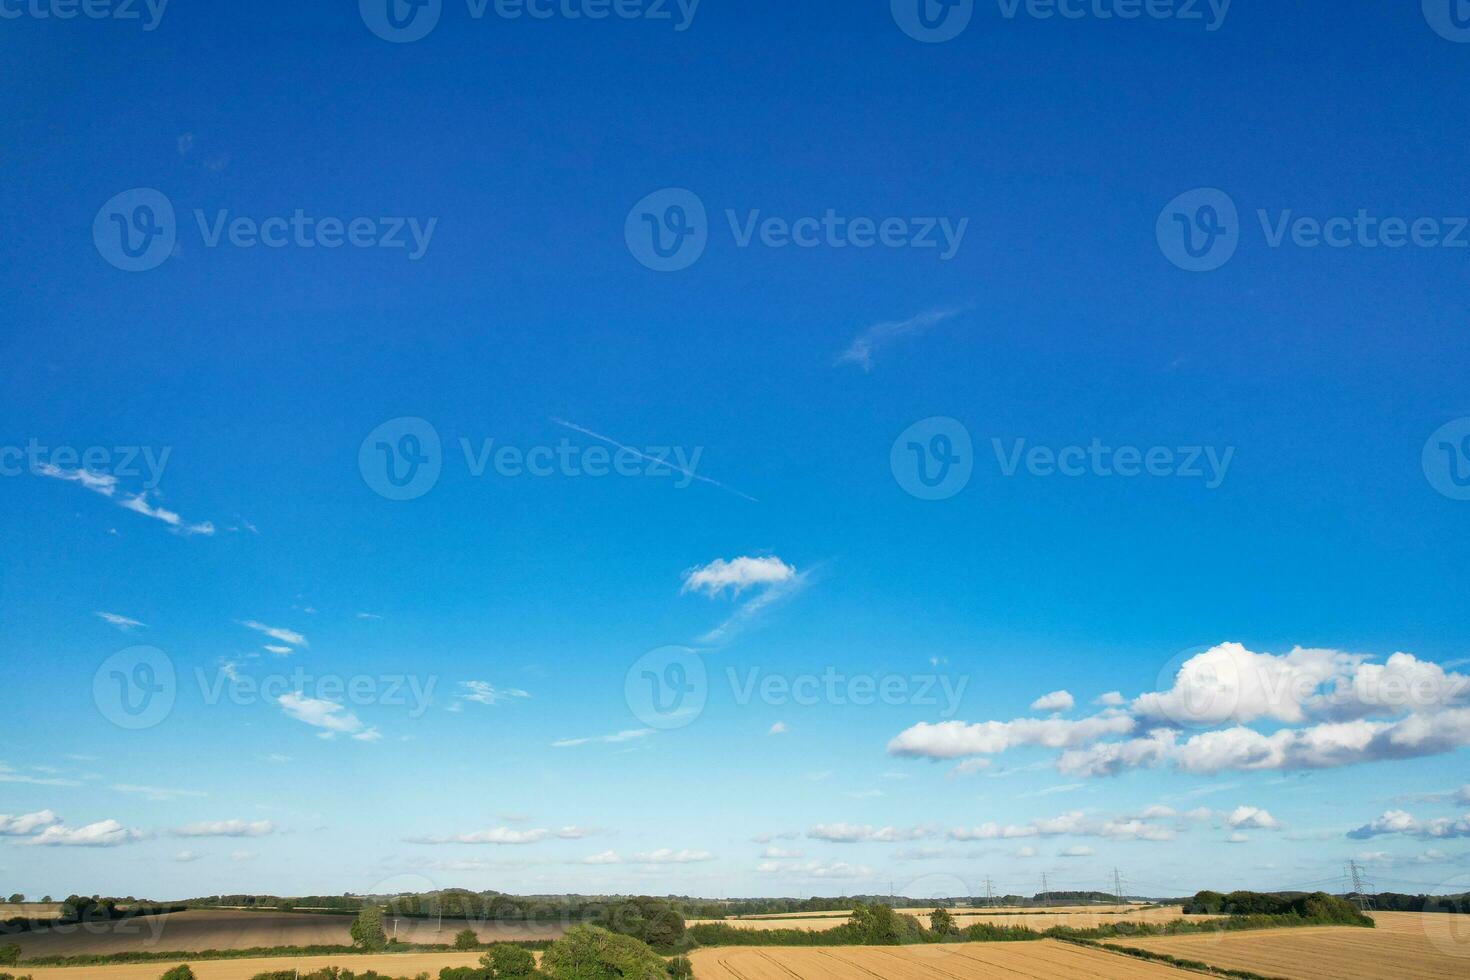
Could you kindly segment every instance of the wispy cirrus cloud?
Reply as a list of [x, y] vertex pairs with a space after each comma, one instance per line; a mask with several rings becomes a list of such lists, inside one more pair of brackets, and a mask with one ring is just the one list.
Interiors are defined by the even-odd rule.
[[238, 621], [240, 625], [256, 631], [276, 640], [294, 647], [302, 647], [309, 646], [307, 639], [299, 632], [286, 628], [271, 626], [256, 620]]
[[646, 728], [620, 731], [609, 735], [562, 739], [551, 743], [553, 748], [563, 748], [576, 747], [591, 744], [615, 744], [639, 740], [657, 734], [657, 729]]
[[94, 472], [83, 468], [67, 469], [51, 463], [41, 463], [32, 470], [38, 475], [75, 483], [93, 492], [113, 500], [120, 507], [149, 518], [163, 522], [175, 532], [184, 535], [212, 536], [216, 530], [214, 524], [208, 521], [193, 523], [184, 520], [180, 514], [149, 502], [154, 491], [146, 489], [134, 495], [121, 490], [117, 477], [111, 474]]
[[380, 740], [381, 736], [377, 729], [366, 726], [356, 715], [337, 702], [323, 699], [311, 698], [296, 692], [290, 692], [278, 698], [278, 704], [289, 717], [321, 730], [319, 737], [330, 739], [342, 733], [357, 741], [371, 742]]
[[906, 337], [917, 336], [936, 325], [954, 317], [961, 311], [957, 309], [942, 309], [922, 313], [904, 320], [876, 323], [862, 330], [836, 359], [838, 364], [855, 363], [865, 372], [872, 372], [874, 355], [879, 351]]
[[459, 682], [460, 691], [454, 695], [456, 701], [447, 710], [460, 711], [464, 702], [476, 703], [492, 707], [517, 700], [531, 699], [531, 695], [525, 690], [514, 688], [499, 688], [485, 681], [472, 680]]
[[693, 592], [716, 598], [726, 593], [737, 599], [748, 589], [754, 593], [719, 625], [699, 638], [701, 644], [718, 644], [730, 640], [766, 610], [802, 591], [808, 583], [809, 572], [800, 572], [792, 565], [775, 556], [758, 557], [742, 556], [730, 560], [716, 559], [708, 564], [690, 569], [684, 573], [681, 594]]
[[506, 827], [499, 827], [461, 834], [411, 837], [404, 840], [409, 843], [428, 845], [462, 844], [477, 845], [521, 846], [539, 843], [550, 839], [579, 840], [593, 835], [595, 830], [576, 826], [567, 826], [556, 830], [541, 828], [520, 830]]
[[145, 623], [122, 615], [103, 611], [98, 611], [93, 614], [102, 619], [102, 620], [124, 632], [130, 632], [135, 629], [147, 627]]

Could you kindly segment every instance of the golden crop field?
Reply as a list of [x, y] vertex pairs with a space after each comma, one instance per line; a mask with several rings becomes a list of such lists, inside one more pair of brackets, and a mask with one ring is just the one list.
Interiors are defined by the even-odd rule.
[[[1210, 916], [1183, 916], [1181, 906], [1158, 908], [1134, 906], [1083, 906], [1040, 909], [1020, 909], [952, 910], [960, 929], [980, 922], [1000, 926], [1019, 926], [1038, 931], [1058, 926], [1083, 929], [1126, 921], [1161, 923], [1177, 919], [1206, 920]], [[723, 922], [735, 928], [765, 930], [776, 929], [797, 929], [805, 931], [818, 931], [832, 928], [845, 922], [851, 913], [845, 912], [803, 913], [715, 920], [691, 920], [689, 924], [711, 921]], [[898, 910], [923, 919], [933, 907]]]
[[[247, 980], [262, 972], [298, 969], [304, 973], [327, 966], [339, 966], [360, 973], [371, 969], [390, 976], [412, 977], [424, 971], [435, 978], [443, 967], [478, 966], [480, 953], [461, 952], [287, 957], [187, 961], [199, 980]], [[156, 980], [166, 969], [179, 964], [170, 962], [65, 968], [20, 968], [22, 975], [30, 975], [36, 980]]]
[[1152, 980], [1182, 980], [1190, 974], [1167, 966], [1120, 955], [1047, 940], [1021, 943], [962, 944], [918, 947], [844, 947], [822, 948], [759, 947], [715, 948], [696, 951], [692, 956], [697, 980], [933, 980]]
[[1377, 928], [1323, 927], [1116, 940], [1118, 944], [1203, 962], [1216, 967], [1249, 971], [1290, 980], [1437, 980], [1470, 976], [1470, 917], [1441, 914], [1373, 913]]
[[[38, 957], [113, 953], [131, 951], [188, 951], [322, 945], [350, 945], [351, 916], [316, 913], [291, 913], [201, 909], [101, 923], [61, 926], [12, 935], [4, 940], [21, 945], [23, 957]], [[444, 919], [441, 926], [429, 919], [397, 919], [389, 915], [384, 923], [388, 932], [409, 943], [450, 944], [456, 932], [473, 927], [483, 942], [556, 938], [564, 931], [560, 926], [512, 925]]]

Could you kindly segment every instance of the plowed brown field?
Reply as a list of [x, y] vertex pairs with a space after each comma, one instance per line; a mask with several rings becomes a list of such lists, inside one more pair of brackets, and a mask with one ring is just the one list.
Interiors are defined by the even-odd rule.
[[698, 980], [920, 980], [1180, 980], [1191, 975], [1173, 968], [1119, 955], [1048, 941], [1017, 943], [965, 944], [917, 947], [844, 947], [826, 948], [752, 947], [704, 949], [691, 954]]
[[1398, 913], [1373, 913], [1377, 928], [1307, 928], [1116, 940], [1118, 944], [1203, 962], [1216, 967], [1249, 971], [1290, 980], [1446, 980], [1453, 977], [1470, 977], [1470, 917], [1438, 914]]

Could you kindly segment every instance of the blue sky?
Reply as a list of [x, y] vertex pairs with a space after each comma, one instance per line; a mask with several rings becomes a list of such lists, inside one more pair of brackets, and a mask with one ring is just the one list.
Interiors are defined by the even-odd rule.
[[[385, 42], [351, 3], [263, 10], [179, 3], [155, 19], [59, 19], [7, 4], [3, 171], [10, 246], [4, 284], [0, 656], [12, 667], [0, 689], [0, 890], [45, 893], [336, 892], [418, 884], [526, 891], [973, 893], [1106, 886], [1116, 865], [1133, 891], [1337, 885], [1351, 857], [1385, 890], [1470, 888], [1464, 552], [1470, 467], [1464, 154], [1470, 45], [1416, 9], [1196, 5], [1203, 18], [1053, 18], [981, 3], [955, 38], [921, 44], [885, 4], [663, 4], [671, 17], [510, 19], [447, 0], [426, 37]], [[128, 272], [118, 227], [147, 243], [140, 202], [175, 239]], [[427, 483], [394, 500], [383, 455]], [[647, 226], [688, 245], [660, 272]], [[780, 692], [837, 673], [810, 705]], [[326, 241], [362, 218], [361, 246]], [[862, 677], [899, 693], [866, 705]], [[1181, 226], [1212, 268], [1192, 272]], [[172, 696], [142, 700], [170, 667]], [[1417, 237], [1389, 248], [1395, 220]]]

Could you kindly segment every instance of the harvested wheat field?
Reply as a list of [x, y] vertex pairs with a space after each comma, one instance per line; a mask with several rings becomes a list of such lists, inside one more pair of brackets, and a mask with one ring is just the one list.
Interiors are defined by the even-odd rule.
[[[109, 922], [59, 926], [4, 937], [21, 946], [23, 958], [115, 953], [131, 951], [198, 951], [322, 945], [350, 945], [351, 916], [315, 913], [288, 913], [201, 909]], [[435, 920], [398, 918], [395, 934], [406, 942], [449, 945], [458, 931], [473, 927], [483, 942], [557, 938], [564, 930], [561, 926], [466, 922], [446, 918], [438, 929]], [[390, 915], [384, 924], [391, 936], [395, 930], [395, 919]]]
[[[435, 978], [444, 967], [478, 966], [480, 953], [473, 952], [425, 953], [253, 958], [206, 961], [187, 961], [199, 980], [248, 980], [262, 972], [292, 970], [307, 972], [327, 966], [338, 966], [359, 973], [370, 970], [394, 977], [412, 977], [424, 971]], [[36, 980], [156, 980], [166, 969], [179, 964], [173, 961], [142, 964], [57, 968], [19, 968], [22, 975], [32, 976]]]
[[[980, 923], [1002, 926], [1020, 926], [1040, 932], [1056, 926], [1086, 929], [1125, 921], [1162, 923], [1184, 918], [1196, 921], [1209, 920], [1211, 916], [1184, 916], [1181, 906], [1159, 908], [1134, 906], [1084, 906], [1071, 908], [1025, 909], [952, 910], [957, 925], [961, 928]], [[737, 918], [721, 920], [691, 920], [689, 925], [709, 921], [722, 922], [735, 928], [764, 930], [777, 929], [797, 929], [805, 931], [818, 931], [832, 928], [847, 922], [850, 912], [832, 912]], [[923, 918], [932, 911], [932, 907], [903, 909], [897, 911]]]
[[1470, 924], [1464, 916], [1409, 913], [1375, 913], [1377, 928], [1315, 927], [1200, 935], [1115, 940], [1118, 944], [1203, 962], [1216, 967], [1247, 971], [1288, 980], [1434, 980], [1470, 976]]
[[1047, 940], [1021, 943], [965, 944], [916, 947], [837, 947], [831, 948], [749, 947], [700, 949], [691, 955], [698, 980], [942, 980], [1181, 980], [1190, 975], [1174, 968], [1120, 955]]

